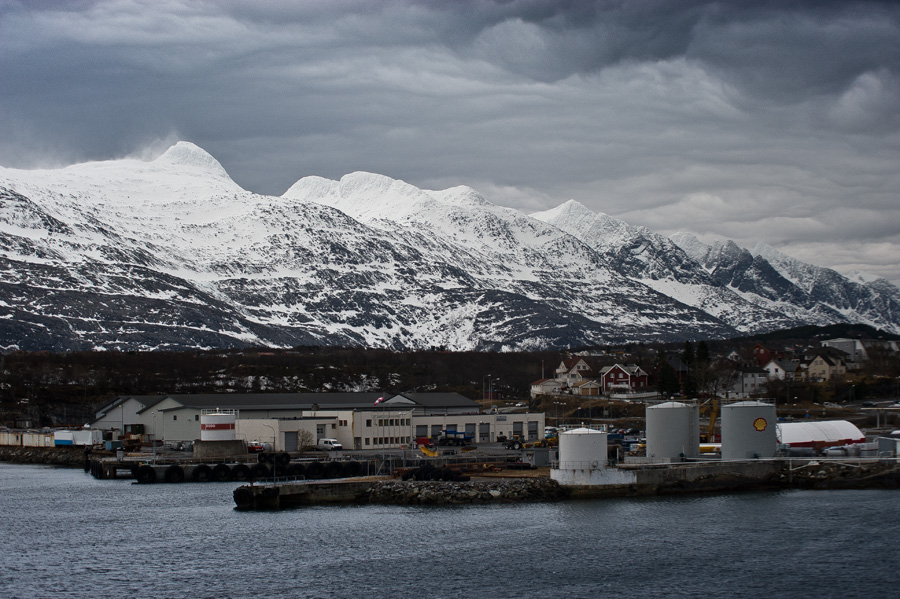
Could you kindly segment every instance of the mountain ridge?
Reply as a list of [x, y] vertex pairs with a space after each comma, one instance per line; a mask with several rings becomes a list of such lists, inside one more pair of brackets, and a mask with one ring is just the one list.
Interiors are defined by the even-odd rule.
[[856, 321], [900, 333], [900, 291], [887, 281], [845, 277], [832, 270], [805, 264], [760, 244], [752, 252], [730, 243], [709, 246], [684, 233], [668, 238], [591, 210], [573, 201], [534, 215], [495, 205], [466, 185], [432, 192], [376, 173], [354, 172], [336, 181], [314, 176], [301, 178], [281, 196], [263, 196], [241, 189], [214, 158], [196, 145], [181, 141], [150, 162], [128, 159], [33, 171], [0, 168], [0, 346], [10, 349], [180, 349], [248, 346], [348, 345], [402, 349], [441, 347], [457, 350], [527, 350], [622, 342], [726, 337], [793, 326]]

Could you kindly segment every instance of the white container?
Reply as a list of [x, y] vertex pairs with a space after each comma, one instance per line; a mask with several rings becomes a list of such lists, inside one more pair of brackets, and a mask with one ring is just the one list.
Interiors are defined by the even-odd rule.
[[87, 446], [103, 443], [102, 431], [95, 429], [81, 429], [79, 430], [66, 430], [56, 431], [53, 433], [54, 445], [59, 446]]
[[699, 456], [699, 407], [695, 404], [671, 401], [648, 407], [646, 411], [646, 456], [652, 460], [667, 461], [679, 461], [684, 458], [695, 458]]
[[722, 460], [739, 460], [774, 457], [776, 451], [777, 442], [776, 410], [774, 404], [760, 401], [743, 401], [721, 406]]
[[228, 441], [235, 440], [235, 425], [236, 415], [232, 412], [212, 412], [208, 413], [201, 413], [200, 419], [201, 425], [201, 441]]
[[607, 463], [608, 441], [607, 433], [585, 428], [578, 428], [561, 433], [559, 437], [559, 470], [592, 469], [605, 468]]
[[36, 432], [26, 432], [23, 436], [23, 441], [22, 445], [28, 447], [50, 447], [54, 445], [52, 433]]

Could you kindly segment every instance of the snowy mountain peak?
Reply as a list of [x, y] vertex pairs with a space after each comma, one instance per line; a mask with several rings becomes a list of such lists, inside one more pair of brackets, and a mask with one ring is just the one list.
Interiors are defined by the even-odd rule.
[[577, 230], [588, 228], [598, 215], [573, 198], [566, 202], [548, 210], [540, 212], [532, 213], [530, 216], [544, 222], [550, 223], [564, 230], [572, 229]]
[[210, 154], [195, 144], [185, 141], [179, 141], [168, 149], [153, 162], [159, 166], [172, 165], [186, 166], [202, 170], [209, 174], [230, 179], [229, 175], [219, 162]]
[[282, 195], [283, 198], [310, 201], [334, 207], [354, 218], [363, 220], [384, 219], [394, 219], [420, 211], [423, 204], [434, 203], [434, 198], [412, 185], [386, 176], [362, 171], [345, 174], [338, 182], [318, 177], [306, 177], [298, 181]]
[[699, 263], [704, 262], [712, 247], [698, 239], [695, 235], [689, 233], [678, 231], [669, 236], [669, 239], [679, 247], [690, 257]]
[[491, 202], [486, 199], [474, 189], [468, 186], [456, 186], [445, 190], [433, 191], [427, 191], [428, 194], [444, 203], [460, 207], [483, 208], [493, 206]]

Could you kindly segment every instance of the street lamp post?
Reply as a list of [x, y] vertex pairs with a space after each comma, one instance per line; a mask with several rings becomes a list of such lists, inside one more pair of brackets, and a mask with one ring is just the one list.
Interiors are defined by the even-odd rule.
[[273, 479], [277, 476], [277, 459], [275, 456], [277, 441], [277, 434], [274, 427], [266, 423], [261, 423], [266, 427], [273, 431], [273, 443], [272, 450], [273, 454], [272, 465], [273, 473], [272, 471]]
[[563, 402], [554, 401], [556, 402], [553, 402], [555, 406], [555, 412], [556, 414], [555, 419], [557, 428], [559, 428], [560, 424], [559, 419], [559, 406], [564, 405], [566, 404]]
[[156, 444], [157, 440], [156, 421], [156, 411], [152, 411], [153, 423], [153, 460], [156, 464]]
[[485, 392], [486, 387], [485, 382], [486, 378], [488, 381], [492, 375], [489, 373], [483, 377], [483, 387], [482, 392], [483, 390], [482, 396], [482, 400], [487, 399], [487, 395], [486, 397]]

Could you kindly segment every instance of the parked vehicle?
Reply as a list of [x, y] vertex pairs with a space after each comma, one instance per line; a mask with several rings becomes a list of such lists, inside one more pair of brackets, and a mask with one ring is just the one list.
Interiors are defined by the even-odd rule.
[[342, 445], [335, 439], [329, 438], [324, 438], [318, 440], [316, 447], [321, 450], [328, 451], [339, 451], [343, 449]]
[[265, 448], [264, 444], [258, 441], [251, 441], [247, 443], [247, 448], [249, 453], [259, 453], [264, 452]]
[[556, 436], [532, 441], [526, 441], [521, 435], [514, 435], [503, 443], [507, 449], [516, 450], [544, 447], [552, 447], [558, 445], [558, 439]]
[[437, 445], [442, 446], [462, 446], [470, 444], [474, 439], [474, 433], [469, 433], [461, 431], [451, 430], [445, 430], [443, 436], [437, 440]]

